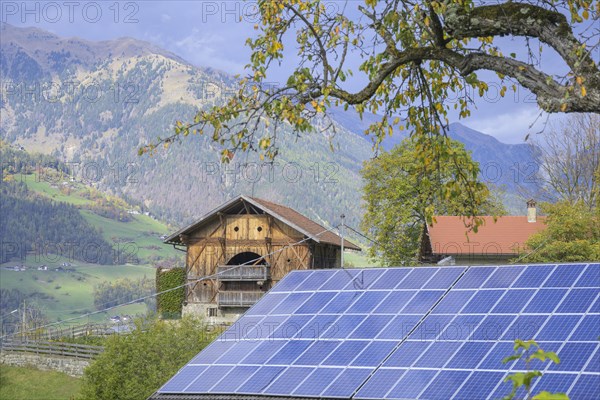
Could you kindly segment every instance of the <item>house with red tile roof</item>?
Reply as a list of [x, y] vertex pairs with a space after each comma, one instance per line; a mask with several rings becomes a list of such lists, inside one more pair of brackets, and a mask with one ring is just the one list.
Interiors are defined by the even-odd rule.
[[536, 204], [534, 200], [527, 201], [528, 211], [526, 216], [503, 216], [499, 217], [487, 216], [481, 216], [483, 223], [475, 233], [469, 226], [471, 220], [458, 216], [435, 216], [433, 224], [425, 226], [421, 243], [420, 258], [423, 263], [437, 263], [443, 260], [447, 263], [460, 265], [469, 264], [473, 265], [506, 263], [510, 259], [517, 258], [525, 249], [525, 244], [530, 236], [541, 231], [546, 228], [545, 217], [537, 215]]

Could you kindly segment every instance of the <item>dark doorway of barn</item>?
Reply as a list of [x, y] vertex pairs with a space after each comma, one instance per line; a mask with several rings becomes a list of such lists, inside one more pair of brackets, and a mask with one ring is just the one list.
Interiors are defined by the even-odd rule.
[[258, 254], [253, 252], [243, 252], [239, 253], [230, 259], [227, 263], [227, 265], [266, 265], [266, 261]]

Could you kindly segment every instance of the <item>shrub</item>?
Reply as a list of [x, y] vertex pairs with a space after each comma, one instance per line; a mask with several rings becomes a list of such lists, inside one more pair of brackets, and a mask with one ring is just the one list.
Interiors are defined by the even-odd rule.
[[194, 356], [216, 337], [218, 332], [214, 332], [199, 319], [191, 317], [187, 317], [175, 322], [156, 319], [136, 321], [136, 327], [130, 334], [110, 336], [104, 343], [105, 351], [84, 371], [83, 386], [78, 398], [82, 400], [121, 400], [146, 399], [160, 387]]
[[[180, 287], [180, 288], [157, 295], [157, 311], [162, 318], [180, 318], [185, 294], [185, 287]], [[156, 289], [157, 293], [160, 293], [170, 289], [176, 288], [185, 284], [186, 273], [184, 268], [178, 268], [166, 269], [158, 268], [156, 274]]]

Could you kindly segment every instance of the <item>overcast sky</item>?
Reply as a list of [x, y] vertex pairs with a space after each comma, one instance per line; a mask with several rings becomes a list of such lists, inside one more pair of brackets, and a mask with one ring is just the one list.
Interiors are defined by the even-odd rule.
[[[38, 2], [4, 1], [0, 3], [1, 20], [17, 26], [33, 26], [48, 30], [62, 36], [75, 36], [90, 40], [106, 40], [127, 36], [152, 42], [177, 54], [195, 65], [216, 68], [233, 74], [242, 73], [244, 65], [248, 63], [250, 51], [245, 45], [246, 38], [254, 33], [253, 26], [256, 22], [251, 15], [255, 9], [255, 3], [240, 1], [185, 1], [149, 0], [145, 1], [50, 1]], [[505, 98], [500, 98], [494, 88], [495, 77], [489, 76], [489, 81], [492, 89], [485, 98], [477, 99], [477, 109], [472, 110], [472, 116], [460, 122], [472, 128], [494, 136], [505, 143], [522, 143], [526, 134], [540, 129], [545, 118], [538, 118], [539, 110], [530, 93], [521, 88], [517, 94], [509, 92]], [[521, 47], [518, 41], [506, 40], [504, 45], [517, 51]], [[557, 57], [544, 53], [546, 66], [558, 61]], [[286, 78], [285, 71], [278, 71], [272, 79], [282, 81]], [[286, 50], [289, 59], [294, 60], [296, 50], [288, 46]], [[341, 2], [330, 2], [330, 7], [343, 7]], [[350, 2], [348, 8], [356, 3]], [[530, 128], [537, 118], [537, 123]]]

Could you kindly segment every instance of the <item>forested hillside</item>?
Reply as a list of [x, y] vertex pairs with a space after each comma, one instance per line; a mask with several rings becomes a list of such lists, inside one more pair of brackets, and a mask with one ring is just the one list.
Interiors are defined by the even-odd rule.
[[54, 202], [29, 190], [27, 185], [19, 178], [30, 173], [33, 166], [40, 168], [51, 168], [57, 172], [67, 172], [65, 165], [47, 156], [31, 156], [23, 151], [17, 151], [2, 145], [0, 152], [0, 158], [4, 160], [0, 185], [0, 236], [3, 250], [0, 256], [0, 262], [4, 263], [13, 259], [22, 260], [31, 252], [41, 257], [50, 253], [68, 256], [73, 259], [90, 263], [105, 264], [112, 264], [119, 259], [110, 244], [102, 236], [100, 232], [89, 224], [82, 216], [77, 208], [64, 202]]

